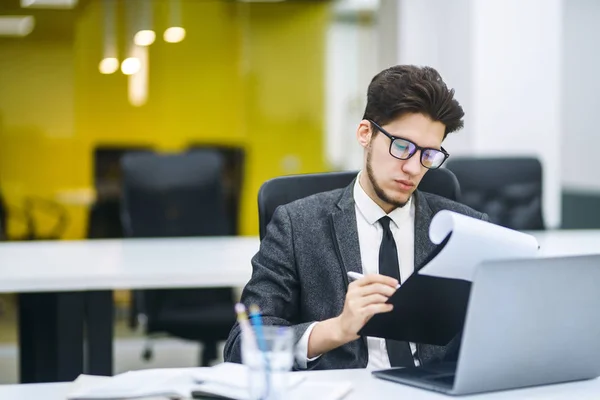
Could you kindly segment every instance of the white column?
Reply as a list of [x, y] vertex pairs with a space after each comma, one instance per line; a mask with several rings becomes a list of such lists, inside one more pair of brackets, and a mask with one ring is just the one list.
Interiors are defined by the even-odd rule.
[[562, 149], [563, 168], [562, 181], [565, 188], [571, 191], [600, 192], [600, 177], [598, 163], [600, 159], [600, 133], [598, 127], [598, 110], [600, 110], [600, 53], [598, 49], [600, 38], [600, 0], [570, 0], [564, 2], [564, 38], [563, 103], [564, 111]]
[[544, 170], [544, 215], [548, 227], [557, 227], [560, 223], [560, 180], [561, 110], [562, 0], [457, 0], [449, 2], [444, 0], [401, 0], [398, 14], [399, 62], [433, 66], [438, 69], [447, 83], [456, 89], [456, 95], [465, 109], [465, 129], [449, 138], [446, 146], [452, 154], [488, 155], [492, 156], [535, 155], [542, 161]]
[[379, 5], [379, 0], [342, 0], [332, 4], [332, 21], [327, 33], [326, 78], [325, 158], [332, 169], [350, 170], [361, 169], [363, 160], [363, 149], [357, 143], [355, 135], [358, 124], [362, 118], [366, 103], [366, 90], [371, 79], [378, 71], [378, 33], [376, 25], [376, 15]]

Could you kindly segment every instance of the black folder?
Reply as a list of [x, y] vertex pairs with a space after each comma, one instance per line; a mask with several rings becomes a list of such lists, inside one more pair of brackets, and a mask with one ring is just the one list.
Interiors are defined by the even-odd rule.
[[463, 328], [471, 286], [471, 282], [463, 280], [435, 277], [413, 273], [387, 301], [395, 306], [391, 312], [374, 315], [359, 332], [360, 335], [435, 345], [447, 345]]

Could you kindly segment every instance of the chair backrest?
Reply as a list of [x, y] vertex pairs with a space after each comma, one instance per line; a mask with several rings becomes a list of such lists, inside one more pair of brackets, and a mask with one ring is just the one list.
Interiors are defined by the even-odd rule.
[[542, 207], [542, 165], [538, 159], [530, 157], [486, 158], [471, 158], [463, 157], [448, 160], [446, 165], [458, 178], [461, 188], [461, 202], [477, 210], [488, 214], [492, 222], [512, 229], [523, 230], [545, 230]]
[[[259, 217], [259, 233], [261, 241], [265, 235], [267, 227], [277, 207], [308, 196], [318, 193], [346, 187], [350, 184], [357, 175], [358, 171], [339, 172], [293, 175], [277, 177], [264, 182], [259, 191], [258, 197]], [[427, 172], [419, 185], [419, 190], [440, 195], [453, 200], [457, 200], [460, 194], [460, 189], [458, 181], [452, 172], [444, 169], [435, 169]]]
[[215, 151], [205, 150], [177, 154], [135, 153], [126, 154], [122, 159], [123, 187], [122, 212], [122, 220], [125, 236], [132, 237], [212, 236], [231, 235], [231, 226], [224, 204], [224, 192], [221, 182], [223, 163], [221, 155]]
[[[121, 214], [124, 236], [140, 238], [163, 237], [214, 236], [234, 235], [226, 211], [222, 183], [223, 160], [219, 152], [210, 150], [196, 150], [192, 152], [173, 154], [160, 154], [149, 152], [126, 153], [121, 160], [123, 186], [122, 191]], [[169, 289], [137, 291], [137, 305], [148, 318], [149, 327], [155, 325], [157, 320], [165, 317], [179, 309], [196, 310], [209, 304], [232, 303], [233, 294], [231, 289], [212, 288], [208, 289]], [[187, 313], [192, 320], [194, 315]]]

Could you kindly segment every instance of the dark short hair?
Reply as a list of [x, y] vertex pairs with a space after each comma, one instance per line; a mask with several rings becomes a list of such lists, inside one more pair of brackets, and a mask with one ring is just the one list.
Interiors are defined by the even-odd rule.
[[367, 104], [363, 118], [374, 121], [383, 126], [406, 113], [420, 113], [429, 116], [432, 120], [442, 122], [445, 126], [444, 139], [450, 133], [461, 129], [464, 124], [463, 120], [464, 112], [458, 101], [454, 97], [454, 89], [449, 89], [437, 71], [430, 67], [420, 67], [412, 65], [397, 65], [384, 70], [376, 75], [369, 85], [367, 95]]

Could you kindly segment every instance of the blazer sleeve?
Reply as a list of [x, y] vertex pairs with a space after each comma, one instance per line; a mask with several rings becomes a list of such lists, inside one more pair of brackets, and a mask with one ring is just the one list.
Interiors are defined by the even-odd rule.
[[[266, 234], [262, 241], [258, 252], [251, 260], [253, 270], [251, 278], [242, 292], [241, 302], [248, 307], [253, 304], [258, 305], [261, 309], [264, 325], [291, 326], [294, 332], [295, 344], [299, 341], [305, 331], [314, 321], [298, 323], [300, 310], [300, 286], [297, 269], [294, 247], [293, 228], [289, 214], [284, 206], [280, 206], [276, 210], [267, 228]], [[224, 348], [224, 361], [241, 363], [241, 332], [237, 322], [230, 332]]]

